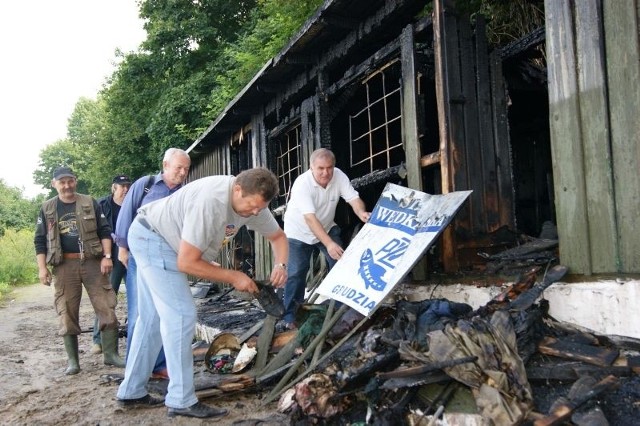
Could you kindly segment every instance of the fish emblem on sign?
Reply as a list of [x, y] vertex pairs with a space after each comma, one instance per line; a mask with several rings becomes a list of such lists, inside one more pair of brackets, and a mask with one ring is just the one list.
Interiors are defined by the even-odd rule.
[[382, 278], [386, 272], [386, 270], [383, 266], [376, 264], [373, 253], [370, 249], [366, 249], [363, 253], [360, 259], [359, 275], [363, 278], [366, 289], [370, 288], [377, 291], [383, 291], [386, 286], [386, 282]]

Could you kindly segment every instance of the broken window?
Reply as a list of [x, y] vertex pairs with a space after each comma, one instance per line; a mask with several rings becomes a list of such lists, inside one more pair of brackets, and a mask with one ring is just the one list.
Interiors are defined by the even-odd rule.
[[242, 128], [239, 132], [235, 133], [231, 139], [230, 161], [231, 174], [236, 175], [242, 171], [250, 168], [250, 160], [251, 156], [249, 151], [251, 136], [251, 128]]
[[399, 60], [394, 60], [367, 77], [362, 83], [362, 87], [354, 97], [354, 107], [348, 115], [351, 175], [362, 176], [377, 170], [385, 170], [404, 161], [404, 151], [402, 146], [401, 109], [401, 86], [400, 75], [401, 69]]
[[290, 191], [294, 181], [301, 173], [302, 168], [301, 153], [301, 125], [298, 123], [290, 128], [275, 139], [275, 146], [277, 147], [276, 160], [276, 173], [279, 183], [279, 195], [275, 204], [279, 206], [285, 205], [289, 198]]

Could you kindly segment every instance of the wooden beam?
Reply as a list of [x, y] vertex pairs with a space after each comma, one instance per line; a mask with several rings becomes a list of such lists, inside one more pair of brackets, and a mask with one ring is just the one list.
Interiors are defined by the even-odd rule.
[[429, 154], [423, 156], [420, 160], [421, 167], [425, 168], [439, 164], [440, 164], [441, 159], [441, 155], [439, 151]]
[[[419, 191], [423, 191], [421, 161], [421, 151], [418, 120], [418, 97], [415, 50], [415, 44], [413, 26], [410, 24], [404, 28], [400, 37], [401, 68], [402, 78], [402, 131], [408, 187]], [[413, 278], [417, 280], [425, 280], [427, 275], [427, 262], [424, 256], [412, 269]]]
[[577, 70], [578, 66], [575, 49], [572, 0], [545, 0], [546, 34], [546, 47], [548, 65], [549, 113], [556, 214], [560, 248], [560, 262], [570, 268], [572, 272], [591, 275], [592, 269], [587, 213], [587, 205], [584, 170], [584, 156], [578, 99]]

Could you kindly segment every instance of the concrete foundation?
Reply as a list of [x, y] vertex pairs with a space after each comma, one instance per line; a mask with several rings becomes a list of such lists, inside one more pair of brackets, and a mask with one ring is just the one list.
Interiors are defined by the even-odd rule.
[[[550, 307], [549, 314], [557, 320], [591, 330], [597, 334], [623, 336], [640, 339], [640, 315], [637, 310], [640, 305], [640, 279], [605, 279], [587, 282], [571, 283], [558, 282], [546, 289], [542, 296], [549, 301]], [[467, 303], [475, 309], [485, 304], [491, 299], [502, 292], [507, 287], [481, 287], [463, 284], [433, 285], [416, 285], [405, 284], [397, 286], [393, 293], [402, 294], [410, 300], [423, 300], [427, 298], [445, 298], [452, 301]]]

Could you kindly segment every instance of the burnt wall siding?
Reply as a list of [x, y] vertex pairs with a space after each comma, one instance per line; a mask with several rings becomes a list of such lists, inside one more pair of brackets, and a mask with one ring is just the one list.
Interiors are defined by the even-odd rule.
[[[448, 271], [469, 266], [477, 260], [478, 238], [503, 226], [513, 226], [510, 160], [503, 147], [508, 144], [507, 121], [495, 119], [505, 115], [504, 108], [504, 92], [495, 55], [490, 59], [483, 28], [471, 29], [467, 15], [460, 17], [442, 12], [441, 19], [447, 22], [446, 27], [432, 27], [430, 18], [415, 19], [415, 13], [425, 6], [423, 2], [409, 0], [394, 2], [371, 1], [378, 9], [364, 7], [363, 1], [357, 9], [352, 9], [353, 2], [327, 1], [315, 19], [304, 26], [310, 35], [299, 34], [281, 53], [269, 61], [191, 148], [195, 153], [191, 178], [231, 172], [229, 147], [234, 133], [246, 127], [251, 133], [250, 166], [262, 165], [272, 168], [277, 154], [278, 137], [299, 123], [302, 170], [307, 170], [310, 152], [321, 146], [333, 149], [337, 156], [337, 165], [345, 170], [352, 179], [360, 177], [348, 169], [350, 163], [347, 124], [355, 102], [362, 102], [364, 84], [371, 85], [369, 78], [377, 73], [386, 73], [400, 88], [396, 107], [402, 121], [393, 140], [403, 142], [404, 151], [395, 147], [387, 167], [397, 167], [404, 162], [409, 174], [408, 180], [397, 181], [398, 174], [391, 174], [395, 182], [421, 189], [425, 182], [437, 192], [474, 189], [472, 199], [458, 215], [438, 254]], [[270, 273], [272, 261], [268, 244], [258, 237], [255, 244], [256, 277], [263, 280]], [[319, 19], [324, 12], [345, 12], [341, 7], [358, 12], [352, 26], [343, 31], [332, 25], [331, 19]], [[372, 208], [380, 193], [371, 186], [360, 191], [365, 194], [368, 207]], [[354, 225], [348, 207], [338, 211], [339, 224]], [[434, 80], [433, 43], [442, 42], [436, 49], [440, 67]], [[425, 123], [428, 119], [437, 125], [427, 128]]]
[[[445, 269], [451, 272], [476, 262], [478, 249], [486, 249], [484, 236], [503, 227], [515, 229], [513, 201], [511, 158], [504, 146], [509, 144], [507, 122], [504, 118], [506, 113], [500, 67], [496, 65], [496, 55], [489, 56], [484, 25], [480, 19], [474, 33], [467, 16], [457, 16], [453, 10], [444, 7], [441, 0], [435, 0], [434, 27], [436, 58], [436, 88], [438, 107], [440, 142], [439, 153], [443, 193], [461, 190], [473, 190], [471, 196], [457, 215], [453, 227], [448, 227], [443, 236]], [[509, 241], [493, 241], [492, 245], [501, 246]]]

